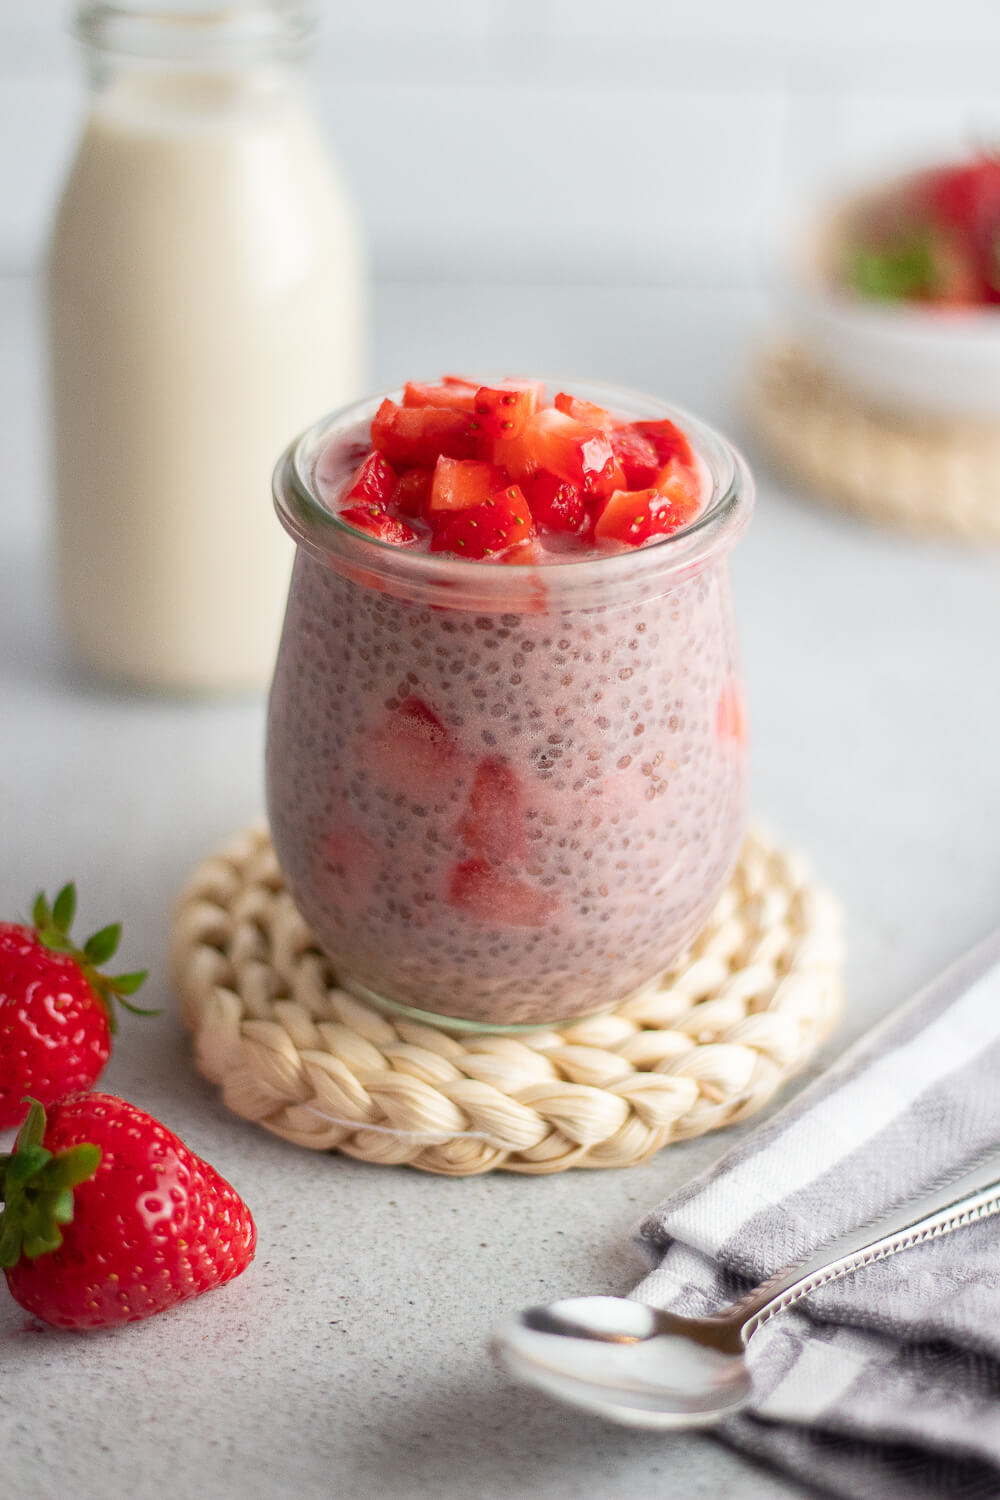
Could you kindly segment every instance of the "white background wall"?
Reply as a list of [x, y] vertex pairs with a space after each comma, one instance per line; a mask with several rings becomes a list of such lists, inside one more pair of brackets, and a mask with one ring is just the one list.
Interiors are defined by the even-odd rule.
[[[382, 278], [562, 281], [724, 282], [753, 279], [789, 210], [827, 182], [961, 148], [976, 134], [1000, 137], [1000, 0], [718, 0], [325, 0], [325, 24], [313, 74], [324, 118], [356, 188]], [[0, 0], [0, 270], [28, 269], [38, 261], [54, 197], [74, 137], [82, 90], [65, 0]]]

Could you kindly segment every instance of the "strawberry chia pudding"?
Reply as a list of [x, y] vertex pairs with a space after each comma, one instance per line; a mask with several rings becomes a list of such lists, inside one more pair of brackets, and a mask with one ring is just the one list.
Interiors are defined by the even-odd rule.
[[557, 1022], [612, 1006], [657, 977], [703, 925], [738, 857], [745, 819], [746, 735], [726, 554], [750, 517], [753, 485], [742, 461], [713, 431], [647, 397], [596, 389], [548, 402], [540, 382], [507, 381], [488, 387], [450, 377], [336, 413], [292, 445], [277, 468], [275, 488], [279, 516], [299, 544], [268, 714], [268, 803], [274, 843], [289, 890], [345, 985], [365, 998], [461, 1024], [494, 1028]]

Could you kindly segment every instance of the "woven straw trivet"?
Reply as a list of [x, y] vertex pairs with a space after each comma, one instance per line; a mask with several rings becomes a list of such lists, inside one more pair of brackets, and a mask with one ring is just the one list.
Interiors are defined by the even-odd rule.
[[1000, 541], [1000, 424], [954, 421], [899, 416], [867, 406], [794, 347], [785, 345], [766, 350], [753, 369], [747, 402], [750, 421], [777, 464], [822, 497], [871, 520], [914, 532], [975, 542]]
[[286, 890], [266, 831], [254, 828], [197, 867], [179, 899], [171, 958], [184, 1021], [194, 1033], [196, 1063], [234, 1112], [295, 1143], [315, 1150], [338, 1150], [370, 1162], [409, 1165], [440, 1174], [466, 1175], [498, 1168], [541, 1175], [574, 1167], [619, 1167], [639, 1163], [671, 1141], [692, 1137], [752, 1114], [812, 1056], [838, 1014], [840, 994], [839, 921], [833, 898], [810, 884], [797, 860], [756, 833], [747, 838], [737, 870], [698, 940], [662, 979], [614, 1011], [552, 1029], [456, 1037], [434, 1027], [372, 1009], [339, 987], [330, 961], [319, 951]]

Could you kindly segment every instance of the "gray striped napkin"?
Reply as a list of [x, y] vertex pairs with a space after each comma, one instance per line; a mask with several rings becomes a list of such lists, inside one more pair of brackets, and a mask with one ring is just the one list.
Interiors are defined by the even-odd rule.
[[[965, 1171], [1000, 1148], [1000, 933], [980, 945], [916, 998], [856, 1044], [836, 1065], [705, 1174], [678, 1191], [647, 1218], [640, 1233], [657, 1267], [634, 1291], [635, 1298], [680, 1312], [710, 1312], [822, 1246]], [[1000, 1219], [982, 1221], [862, 1270], [818, 1292], [760, 1329], [749, 1347], [758, 1401], [718, 1430], [723, 1439], [781, 1467], [821, 1490], [856, 1500], [910, 1500], [914, 1497], [1000, 1497]]]

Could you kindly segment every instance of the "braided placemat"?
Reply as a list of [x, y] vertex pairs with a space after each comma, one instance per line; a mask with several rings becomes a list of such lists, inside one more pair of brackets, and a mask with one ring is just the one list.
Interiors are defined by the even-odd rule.
[[455, 1037], [432, 1026], [375, 1010], [339, 988], [331, 962], [319, 951], [286, 890], [266, 830], [253, 828], [198, 866], [178, 900], [171, 962], [185, 1022], [194, 1033], [196, 1063], [234, 1112], [301, 1146], [455, 1176], [499, 1168], [538, 1175], [577, 1166], [618, 1167], [640, 1163], [666, 1144], [712, 1130], [753, 1113], [812, 1056], [834, 1021], [841, 1000], [838, 909], [830, 896], [810, 884], [798, 860], [756, 833], [747, 838], [737, 870], [698, 940], [663, 978], [615, 1010], [554, 1029]]
[[866, 518], [913, 532], [978, 542], [1000, 541], [1000, 424], [905, 417], [873, 409], [829, 376], [795, 346], [782, 345], [766, 351], [753, 368], [747, 399], [749, 420], [777, 464], [820, 496]]

